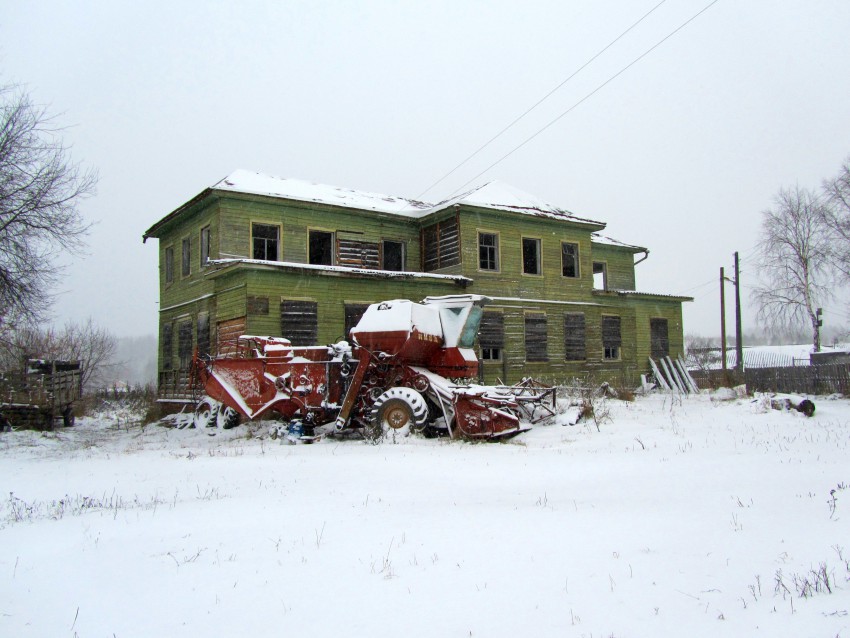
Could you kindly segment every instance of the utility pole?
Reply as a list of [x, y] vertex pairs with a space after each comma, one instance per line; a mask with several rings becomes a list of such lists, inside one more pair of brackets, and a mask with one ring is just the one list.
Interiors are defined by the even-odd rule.
[[727, 371], [727, 350], [726, 327], [726, 323], [725, 318], [726, 314], [725, 305], [725, 274], [724, 267], [720, 267], [720, 304], [721, 326], [721, 355], [722, 369], [724, 373]]
[[737, 251], [734, 253], [735, 287], [736, 315], [736, 353], [737, 357], [736, 366], [736, 370], [739, 374], [743, 372], [743, 352], [742, 333], [741, 312], [740, 289], [740, 280], [739, 255]]

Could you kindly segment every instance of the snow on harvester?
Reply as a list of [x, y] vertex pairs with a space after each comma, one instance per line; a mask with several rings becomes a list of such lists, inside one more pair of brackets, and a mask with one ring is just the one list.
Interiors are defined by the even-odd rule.
[[194, 356], [193, 373], [206, 392], [195, 412], [195, 427], [233, 427], [241, 416], [253, 421], [274, 412], [290, 424], [289, 432], [303, 430], [304, 440], [312, 440], [318, 425], [327, 433], [359, 430], [368, 438], [374, 440], [387, 433], [406, 434], [412, 430], [432, 435], [485, 439], [508, 437], [524, 431], [517, 416], [521, 407], [509, 389], [463, 383], [477, 377], [479, 363], [472, 348], [487, 298], [475, 295], [428, 297], [421, 304], [399, 299], [370, 305], [350, 334], [351, 345], [345, 341], [329, 346], [295, 347], [286, 338], [241, 336], [237, 354], [210, 358]]

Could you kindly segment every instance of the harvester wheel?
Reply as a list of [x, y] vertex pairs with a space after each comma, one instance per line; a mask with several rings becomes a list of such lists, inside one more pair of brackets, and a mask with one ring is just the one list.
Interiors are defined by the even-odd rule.
[[413, 389], [405, 387], [396, 387], [388, 390], [377, 398], [372, 408], [370, 416], [372, 424], [376, 430], [395, 436], [407, 436], [412, 429], [419, 430], [425, 426], [428, 416], [427, 404], [421, 395]]
[[193, 424], [196, 429], [203, 429], [211, 427], [216, 427], [219, 413], [222, 404], [215, 400], [205, 396], [198, 404], [195, 410], [193, 418]]

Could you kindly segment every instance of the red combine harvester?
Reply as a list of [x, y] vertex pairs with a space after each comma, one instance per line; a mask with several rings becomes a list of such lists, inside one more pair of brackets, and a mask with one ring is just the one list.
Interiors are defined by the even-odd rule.
[[288, 424], [288, 433], [303, 433], [304, 440], [312, 440], [319, 425], [325, 433], [360, 430], [366, 438], [375, 440], [385, 434], [408, 434], [412, 429], [430, 435], [488, 439], [512, 436], [524, 430], [517, 415], [528, 406], [527, 395], [520, 406], [511, 388], [475, 385], [463, 381], [477, 378], [479, 363], [472, 347], [487, 299], [476, 294], [427, 298], [420, 304], [405, 300], [387, 301], [370, 305], [350, 335], [351, 341], [328, 346], [294, 347], [286, 338], [241, 336], [237, 354], [212, 358], [194, 357], [193, 373], [206, 392], [197, 407], [194, 420], [195, 427], [232, 427], [243, 417], [253, 421], [274, 412]]

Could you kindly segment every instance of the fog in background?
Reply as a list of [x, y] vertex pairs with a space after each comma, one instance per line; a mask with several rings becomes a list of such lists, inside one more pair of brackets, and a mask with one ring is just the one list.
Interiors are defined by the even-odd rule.
[[[5, 3], [0, 20], [0, 83], [18, 83], [59, 116], [75, 158], [100, 170], [98, 195], [84, 202], [81, 210], [94, 222], [87, 258], [71, 261], [55, 309], [58, 322], [91, 317], [121, 337], [154, 335], [157, 327], [157, 242], [141, 243], [142, 233], [159, 219], [236, 168], [435, 202], [495, 178], [583, 216], [608, 222], [607, 235], [651, 248], [650, 258], [637, 267], [638, 290], [695, 296], [685, 307], [685, 332], [719, 335], [718, 270], [723, 265], [731, 275], [733, 251], [742, 253], [744, 296], [755, 282], [752, 261], [761, 213], [781, 186], [815, 187], [834, 174], [850, 151], [850, 4], [846, 0], [718, 2], [643, 58], [635, 60], [710, 3], [706, 0], [629, 1], [429, 2], [60, 2]], [[652, 14], [477, 157], [426, 193], [434, 183], [657, 5]], [[845, 304], [825, 308], [825, 325], [850, 324]], [[482, 176], [478, 174], [560, 115], [558, 121]], [[745, 330], [755, 328], [752, 308], [745, 308]], [[727, 290], [730, 332], [733, 325], [731, 288]]]

